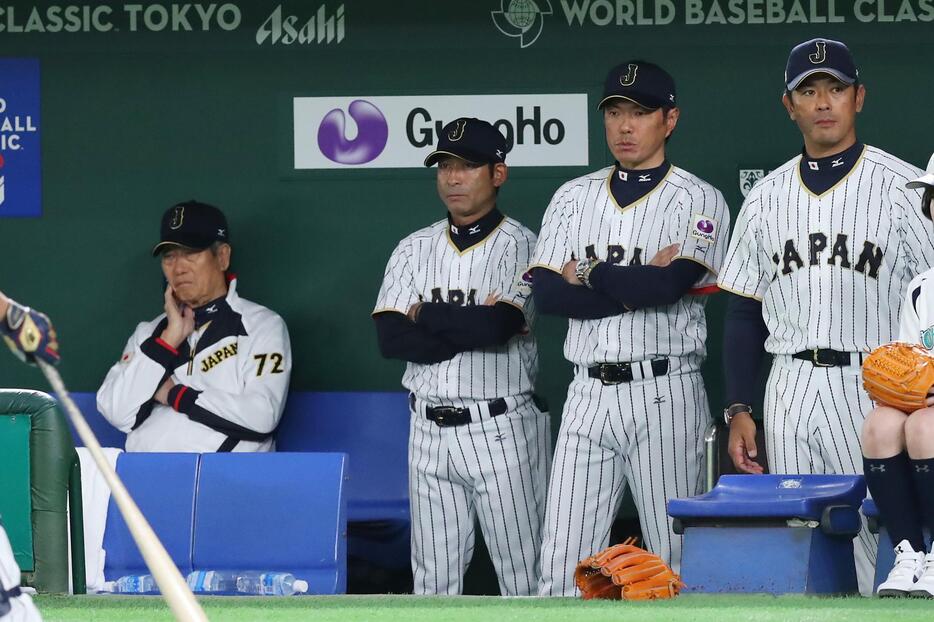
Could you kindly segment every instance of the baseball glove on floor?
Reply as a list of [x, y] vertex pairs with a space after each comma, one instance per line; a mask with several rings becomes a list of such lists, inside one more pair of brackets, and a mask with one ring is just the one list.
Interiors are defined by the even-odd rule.
[[928, 393], [934, 383], [934, 358], [918, 345], [901, 342], [894, 342], [875, 348], [862, 364], [863, 385], [868, 394], [877, 404], [889, 406], [909, 414], [926, 406]]
[[624, 543], [612, 546], [599, 553], [581, 561], [575, 571], [575, 581], [584, 599], [610, 599], [647, 600], [672, 598], [678, 594], [683, 584], [680, 579], [658, 556], [634, 545], [635, 539], [631, 538]]

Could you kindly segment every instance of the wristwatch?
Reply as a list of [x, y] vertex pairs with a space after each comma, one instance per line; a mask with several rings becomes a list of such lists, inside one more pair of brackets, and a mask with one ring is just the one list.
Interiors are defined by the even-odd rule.
[[601, 261], [595, 258], [586, 258], [578, 261], [575, 271], [575, 275], [580, 282], [589, 289], [593, 289], [590, 281], [590, 275], [592, 271]]
[[744, 412], [752, 414], [752, 408], [750, 405], [741, 403], [736, 403], [723, 410], [723, 419], [727, 426], [730, 426], [733, 417]]

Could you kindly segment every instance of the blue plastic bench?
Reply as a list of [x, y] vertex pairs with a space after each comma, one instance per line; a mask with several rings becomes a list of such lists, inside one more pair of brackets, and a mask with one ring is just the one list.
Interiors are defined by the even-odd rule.
[[668, 508], [675, 532], [685, 534], [681, 570], [686, 592], [744, 592], [829, 594], [856, 593], [857, 585], [852, 542], [861, 525], [858, 509], [865, 494], [865, 484], [861, 475], [724, 475], [710, 492], [693, 498], [669, 500]]

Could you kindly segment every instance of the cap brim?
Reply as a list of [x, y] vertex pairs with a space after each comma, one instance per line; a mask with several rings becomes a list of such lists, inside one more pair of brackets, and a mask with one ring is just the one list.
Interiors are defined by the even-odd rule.
[[477, 154], [460, 154], [444, 150], [436, 150], [427, 156], [424, 162], [424, 166], [429, 167], [433, 166], [437, 161], [444, 157], [455, 157], [470, 163], [478, 164], [489, 163], [487, 159], [477, 156]]
[[597, 109], [599, 110], [603, 108], [607, 102], [616, 99], [626, 100], [636, 104], [643, 108], [653, 111], [663, 107], [664, 104], [654, 99], [645, 99], [641, 101], [629, 96], [617, 95], [610, 95], [603, 98], [598, 105]]
[[855, 83], [856, 79], [846, 75], [836, 69], [823, 67], [808, 70], [800, 74], [786, 84], [787, 90], [791, 91], [795, 89], [809, 76], [822, 73], [827, 74], [845, 84], [850, 85]]
[[157, 256], [166, 250], [171, 247], [183, 248], [197, 251], [201, 251], [209, 248], [211, 244], [203, 245], [195, 245], [172, 241], [162, 241], [155, 245], [152, 250], [152, 256]]
[[934, 186], [934, 172], [928, 173], [918, 178], [913, 180], [906, 183], [906, 188], [913, 189]]

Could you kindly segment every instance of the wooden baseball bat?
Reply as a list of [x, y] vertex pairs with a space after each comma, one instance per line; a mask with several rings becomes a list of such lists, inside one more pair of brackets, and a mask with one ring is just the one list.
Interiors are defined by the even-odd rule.
[[113, 468], [104, 456], [99, 443], [80, 411], [71, 398], [60, 376], [55, 368], [40, 359], [35, 360], [55, 392], [83, 442], [106, 480], [119, 509], [154, 579], [178, 622], [207, 622], [208, 618], [170, 557]]

